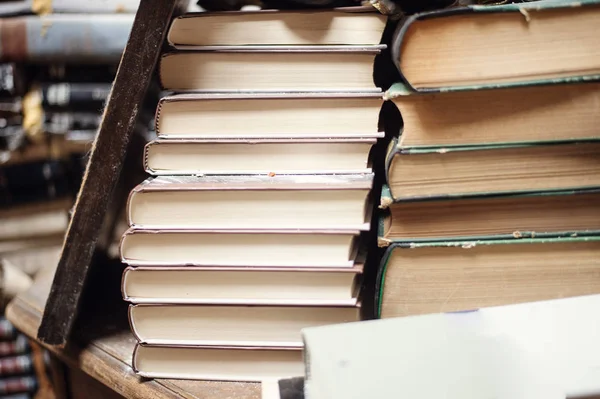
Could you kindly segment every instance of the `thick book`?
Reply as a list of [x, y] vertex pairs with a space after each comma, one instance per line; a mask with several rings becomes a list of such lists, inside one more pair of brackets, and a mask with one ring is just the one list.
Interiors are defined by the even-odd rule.
[[329, 93], [318, 93], [279, 93], [181, 94], [162, 98], [158, 104], [155, 121], [155, 130], [160, 138], [302, 138], [322, 138], [355, 137], [365, 138], [382, 137], [384, 132], [378, 127], [379, 115], [383, 102], [381, 93], [349, 93], [345, 92]]
[[374, 60], [376, 55], [386, 48], [384, 44], [371, 46], [259, 46], [254, 49], [232, 48], [221, 48], [217, 50], [193, 51], [179, 51], [163, 55], [159, 63], [159, 79], [163, 89], [180, 92], [190, 91], [207, 92], [235, 92], [239, 91], [294, 92], [319, 91], [326, 92], [368, 92], [381, 93], [381, 89], [376, 87], [373, 77]]
[[155, 139], [146, 146], [144, 154], [144, 165], [146, 172], [152, 175], [272, 175], [359, 174], [368, 174], [372, 173], [371, 152], [373, 146], [377, 141], [376, 137], [355, 138], [295, 138], [287, 139], [267, 138], [245, 139], [241, 138], [223, 139]]
[[180, 266], [270, 266], [293, 267], [352, 267], [357, 256], [358, 230], [245, 230], [141, 229], [131, 228], [123, 234], [120, 247], [121, 258], [124, 263], [135, 266], [163, 266], [167, 265]]
[[29, 352], [30, 348], [28, 340], [26, 336], [19, 333], [14, 340], [0, 342], [0, 357], [14, 356], [24, 354]]
[[24, 205], [10, 207], [0, 210], [0, 219], [3, 221], [0, 225], [0, 240], [19, 240], [28, 239], [35, 237], [62, 234], [67, 230], [69, 216], [68, 212], [72, 205], [72, 200], [69, 198], [64, 198], [51, 201], [47, 201]]
[[445, 313], [304, 329], [306, 372], [305, 397], [315, 399], [352, 398], [479, 399], [484, 398], [508, 399], [525, 398], [597, 398], [600, 391], [600, 371], [598, 367], [600, 348], [597, 344], [599, 318], [600, 295], [579, 297], [482, 309], [467, 312]]
[[27, 81], [26, 74], [23, 66], [12, 63], [2, 63], [0, 66], [0, 97], [8, 97], [21, 96], [25, 93]]
[[357, 306], [363, 264], [357, 263], [352, 268], [279, 267], [275, 266], [265, 267], [188, 266], [184, 267], [127, 267], [123, 273], [122, 282], [123, 299], [134, 304], [150, 304], [154, 303], [190, 305], [218, 304], [225, 305], [283, 305], [306, 306], [320, 305], [327, 306]]
[[15, 339], [17, 335], [17, 331], [13, 324], [3, 316], [0, 316], [0, 341], [9, 341]]
[[174, 228], [219, 229], [308, 229], [369, 230], [371, 209], [368, 205], [368, 198], [373, 182], [373, 174], [364, 175], [280, 176], [236, 176], [203, 177], [195, 176], [165, 176], [148, 179], [133, 189], [130, 194], [127, 207], [127, 218], [129, 225], [139, 228], [163, 229]]
[[80, 110], [97, 111], [102, 108], [110, 92], [112, 86], [111, 83], [63, 83], [43, 83], [33, 89], [36, 90], [35, 96], [39, 97], [42, 107], [46, 109], [68, 109], [74, 111]]
[[115, 64], [92, 64], [90, 65], [72, 64], [61, 62], [57, 62], [52, 64], [36, 65], [30, 69], [31, 80], [36, 82], [57, 83], [62, 83], [66, 82], [75, 83], [110, 83], [114, 80], [118, 66]]
[[329, 10], [305, 10], [283, 11], [272, 10], [239, 12], [193, 13], [184, 14], [173, 21], [167, 37], [168, 43], [177, 48], [186, 48], [192, 46], [240, 46], [263, 45], [375, 45], [380, 43], [387, 17], [378, 13], [374, 8], [370, 7], [352, 7]]
[[386, 161], [387, 165], [387, 178], [392, 198], [396, 200], [407, 200], [484, 195], [492, 193], [531, 193], [541, 191], [561, 191], [600, 187], [600, 142], [593, 142], [501, 145], [496, 146], [436, 148], [401, 148], [392, 140]]
[[197, 379], [221, 381], [246, 381], [259, 382], [265, 379], [290, 377], [302, 374], [304, 369], [302, 352], [293, 348], [264, 350], [256, 348], [220, 348], [151, 346], [137, 345], [133, 354], [132, 367], [140, 376], [148, 378]]
[[380, 206], [389, 210], [380, 220], [378, 241], [380, 246], [386, 246], [396, 241], [453, 240], [495, 238], [512, 238], [517, 239], [529, 237], [570, 236], [579, 232], [587, 234], [600, 234], [600, 190], [596, 189], [517, 195], [513, 194], [424, 201], [406, 201], [394, 202], [387, 187], [383, 188]]
[[466, 241], [393, 243], [387, 250], [381, 262], [377, 290], [378, 294], [377, 305], [379, 317], [386, 318], [441, 312], [463, 311], [485, 307], [598, 293], [600, 288], [600, 237], [575, 234], [570, 238], [541, 238], [512, 240], [478, 240]]
[[540, 82], [567, 81], [574, 77], [598, 77], [600, 73], [600, 49], [596, 44], [596, 29], [600, 22], [600, 3], [596, 0], [577, 1], [550, 1], [489, 6], [467, 6], [422, 13], [408, 17], [398, 28], [392, 48], [393, 59], [407, 84], [415, 91], [436, 91], [452, 89], [469, 89], [479, 87], [500, 87]]
[[400, 147], [441, 147], [561, 141], [596, 140], [600, 138], [596, 127], [600, 124], [600, 115], [596, 110], [596, 105], [600, 98], [600, 83], [593, 81], [587, 82], [583, 80], [578, 83], [537, 85], [493, 90], [477, 90], [456, 92], [415, 94], [402, 83], [396, 83], [385, 94], [386, 98], [391, 99], [399, 109], [402, 123], [402, 131], [399, 142]]
[[47, 200], [53, 200], [66, 197], [72, 194], [72, 184], [65, 164], [59, 161], [42, 161], [23, 164], [16, 164], [7, 166], [0, 168], [0, 204], [6, 205], [20, 205], [33, 202]]
[[106, 15], [92, 14], [50, 14], [42, 17], [38, 16], [23, 16], [0, 20], [0, 37], [11, 37], [0, 50], [0, 61], [7, 62], [45, 62], [94, 63], [118, 63], [126, 44], [133, 21], [133, 15], [125, 14]]
[[33, 371], [33, 367], [32, 356], [28, 355], [22, 355], [18, 356], [0, 358], [0, 376], [6, 376], [20, 374], [25, 374], [29, 373]]
[[242, 348], [253, 347], [264, 348], [277, 347], [302, 349], [301, 329], [308, 327], [351, 322], [360, 320], [359, 307], [304, 306], [258, 306], [236, 305], [219, 306], [215, 305], [193, 306], [156, 304], [158, 305], [130, 305], [128, 314], [132, 332], [141, 344], [207, 347], [237, 347]]
[[29, 393], [33, 394], [36, 390], [38, 386], [38, 383], [36, 377], [32, 375], [27, 376], [21, 376], [4, 378], [0, 378], [0, 395], [6, 395], [20, 393]]

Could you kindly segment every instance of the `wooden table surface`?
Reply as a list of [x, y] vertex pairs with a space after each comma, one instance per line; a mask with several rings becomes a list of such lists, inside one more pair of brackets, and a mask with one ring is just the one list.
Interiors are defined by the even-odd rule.
[[[125, 324], [110, 319], [126, 320], [126, 306], [120, 306], [119, 314], [115, 317], [109, 314], [102, 314], [103, 305], [108, 308], [108, 302], [102, 304], [104, 298], [97, 298], [97, 305], [91, 314], [86, 315], [83, 325], [76, 329], [68, 345], [64, 348], [45, 347], [70, 367], [79, 369], [126, 398], [146, 399], [173, 398], [199, 399], [260, 398], [260, 384], [233, 382], [175, 380], [158, 379], [150, 380], [141, 378], [134, 373], [131, 367], [132, 353], [136, 341]], [[50, 267], [38, 275], [31, 289], [15, 298], [9, 305], [6, 312], [7, 317], [17, 328], [30, 337], [35, 339], [54, 274], [54, 268]]]

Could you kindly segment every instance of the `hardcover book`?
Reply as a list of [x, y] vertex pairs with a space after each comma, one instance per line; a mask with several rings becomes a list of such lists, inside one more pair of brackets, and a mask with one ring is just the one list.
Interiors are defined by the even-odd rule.
[[494, 195], [466, 198], [445, 199], [424, 201], [406, 201], [394, 202], [387, 187], [384, 188], [381, 199], [381, 207], [389, 210], [380, 220], [378, 241], [380, 246], [386, 246], [397, 241], [411, 242], [416, 241], [437, 241], [471, 239], [518, 239], [529, 237], [570, 236], [579, 232], [587, 234], [600, 234], [600, 191], [597, 189], [543, 193]]
[[598, 129], [600, 118], [595, 105], [600, 99], [600, 82], [584, 80], [576, 83], [535, 85], [493, 90], [478, 90], [438, 93], [415, 94], [404, 83], [395, 83], [384, 95], [395, 103], [401, 114], [402, 131], [399, 141], [399, 146], [404, 148], [419, 147], [451, 147], [519, 143], [540, 143], [558, 141], [599, 140], [600, 136]]
[[141, 266], [163, 266], [167, 265], [180, 266], [188, 265], [209, 266], [271, 266], [294, 267], [353, 267], [357, 252], [357, 237], [360, 231], [354, 230], [221, 230], [173, 229], [153, 230], [130, 228], [123, 236], [120, 249], [122, 261], [130, 265]]
[[240, 305], [349, 306], [357, 305], [361, 274], [364, 267], [362, 263], [356, 263], [352, 268], [280, 267], [275, 266], [265, 267], [199, 266], [171, 267], [129, 267], [124, 270], [122, 281], [122, 292], [124, 300], [136, 304], [152, 303], [205, 305], [206, 304]]
[[151, 346], [137, 345], [133, 355], [133, 368], [141, 377], [152, 378], [196, 379], [222, 381], [246, 381], [259, 382], [265, 379], [289, 377], [302, 374], [304, 369], [302, 352], [294, 349], [274, 349], [264, 350], [260, 348], [216, 348]]
[[485, 6], [474, 5], [421, 13], [409, 17], [399, 26], [392, 49], [393, 58], [405, 82], [414, 90], [423, 92], [471, 89], [483, 86], [492, 88], [543, 82], [568, 81], [572, 78], [582, 77], [597, 78], [600, 73], [600, 50], [596, 44], [596, 28], [600, 21], [600, 3], [596, 0], [578, 1], [551, 1]]
[[393, 243], [387, 250], [381, 262], [378, 281], [378, 291], [377, 305], [379, 317], [386, 318], [442, 312], [465, 311], [484, 307], [593, 294], [600, 290], [600, 237], [574, 233], [572, 237], [560, 238], [542, 238], [511, 240], [479, 240], [465, 241]]
[[206, 139], [213, 138], [322, 138], [355, 137], [364, 138], [383, 137], [383, 133], [377, 124], [382, 103], [382, 93], [312, 92], [304, 93], [243, 93], [185, 94], [163, 97], [157, 106], [155, 130], [160, 138], [202, 138]]
[[217, 229], [254, 229], [258, 231], [267, 229], [333, 229], [368, 230], [371, 210], [367, 201], [372, 186], [373, 174], [362, 175], [284, 176], [238, 176], [201, 177], [191, 176], [170, 177], [166, 176], [149, 179], [132, 190], [128, 201], [127, 214], [129, 225], [138, 228], [168, 229], [173, 228]]
[[396, 200], [407, 200], [484, 195], [492, 193], [532, 193], [540, 191], [560, 191], [593, 188], [600, 186], [600, 143], [596, 142], [531, 144], [522, 144], [474, 147], [430, 148], [401, 148], [393, 139], [386, 159], [387, 167], [387, 178], [392, 198]]
[[359, 46], [379, 44], [386, 22], [386, 16], [379, 14], [373, 7], [351, 7], [332, 10], [304, 10], [284, 11], [270, 10], [241, 12], [187, 13], [173, 20], [167, 39], [172, 46], [181, 49], [197, 46], [241, 46], [264, 45], [308, 45], [312, 46], [337, 45], [355, 45]]
[[278, 347], [302, 349], [300, 330], [305, 327], [344, 323], [360, 320], [359, 307], [341, 307], [319, 306], [306, 307], [294, 306], [243, 306], [229, 305], [225, 306], [209, 305], [200, 306], [178, 305], [129, 305], [129, 320], [133, 333], [141, 344], [210, 347], [260, 347], [264, 348]]

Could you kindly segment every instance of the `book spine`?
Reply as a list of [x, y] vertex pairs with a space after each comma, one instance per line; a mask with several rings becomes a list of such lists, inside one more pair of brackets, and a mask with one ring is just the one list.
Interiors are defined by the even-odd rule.
[[101, 115], [97, 113], [89, 112], [64, 112], [45, 112], [44, 117], [43, 130], [48, 133], [55, 134], [64, 134], [71, 131], [96, 131], [100, 125]]
[[0, 356], [4, 357], [7, 356], [11, 356], [20, 355], [26, 353], [29, 349], [29, 344], [27, 338], [23, 335], [19, 335], [14, 341], [0, 342]]
[[24, 374], [30, 373], [33, 369], [33, 363], [31, 357], [28, 355], [20, 355], [22, 356], [8, 357], [0, 359], [0, 375], [5, 376], [7, 375]]
[[26, 84], [25, 73], [16, 65], [12, 63], [0, 64], [0, 96], [12, 97], [13, 96], [20, 96], [24, 94]]
[[42, 106], [56, 108], [83, 109], [88, 109], [97, 110], [102, 108], [111, 90], [111, 84], [103, 83], [56, 83], [52, 84], [42, 84], [41, 91]]
[[17, 333], [16, 329], [12, 324], [10, 321], [3, 317], [1, 318], [0, 319], [0, 340], [10, 340], [15, 338]]
[[62, 162], [56, 161], [46, 161], [44, 162], [35, 162], [24, 164], [18, 164], [0, 168], [0, 204], [5, 205], [10, 205], [23, 204], [35, 201], [48, 200], [62, 197], [70, 194], [70, 190], [71, 186], [68, 174], [65, 167]]
[[118, 63], [126, 44], [133, 21], [133, 15], [116, 15], [110, 18], [97, 18], [93, 15], [85, 14], [74, 15], [67, 18], [63, 16], [53, 14], [44, 17], [30, 16], [0, 19], [0, 61], [17, 62], [23, 61], [44, 62], [60, 61], [65, 62], [73, 62]]
[[31, 376], [24, 376], [20, 377], [15, 377], [3, 379], [0, 379], [0, 394], [4, 395], [16, 393], [29, 392], [31, 393], [35, 391], [37, 387], [37, 381], [35, 377]]
[[103, 65], [81, 65], [61, 64], [57, 63], [55, 64], [35, 66], [37, 67], [32, 80], [40, 82], [57, 83], [61, 82], [80, 83], [93, 83], [97, 82], [104, 83], [111, 83], [115, 78], [117, 67], [111, 64]]

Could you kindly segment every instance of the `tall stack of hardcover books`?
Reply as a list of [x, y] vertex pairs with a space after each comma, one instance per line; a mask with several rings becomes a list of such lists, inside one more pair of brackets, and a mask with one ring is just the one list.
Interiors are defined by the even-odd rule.
[[397, 32], [392, 50], [404, 83], [394, 85], [386, 94], [398, 106], [404, 126], [400, 138], [391, 144], [387, 158], [387, 185], [380, 202], [389, 211], [380, 224], [379, 244], [388, 247], [381, 264], [378, 303], [380, 317], [389, 317], [474, 309], [480, 307], [600, 293], [600, 48], [596, 33], [600, 22], [600, 1], [578, 2], [541, 2], [483, 7], [476, 6], [418, 14], [406, 19]]
[[383, 93], [373, 83], [373, 58], [386, 46], [379, 44], [387, 19], [370, 8], [340, 10], [280, 12], [276, 11], [188, 14], [174, 20], [167, 37], [173, 50], [162, 56], [159, 67], [162, 88], [178, 93], [161, 99], [156, 114], [157, 139], [146, 146], [144, 164], [151, 177], [131, 192], [127, 211], [131, 228], [124, 234], [121, 245], [122, 260], [129, 265], [123, 276], [123, 297], [131, 303], [129, 314], [132, 329], [139, 342], [132, 361], [137, 372], [145, 377], [252, 380], [301, 374], [303, 369], [301, 331], [304, 327], [360, 320], [359, 290], [363, 264], [360, 243], [371, 227], [373, 175], [369, 157], [373, 145], [385, 134], [377, 128]]

